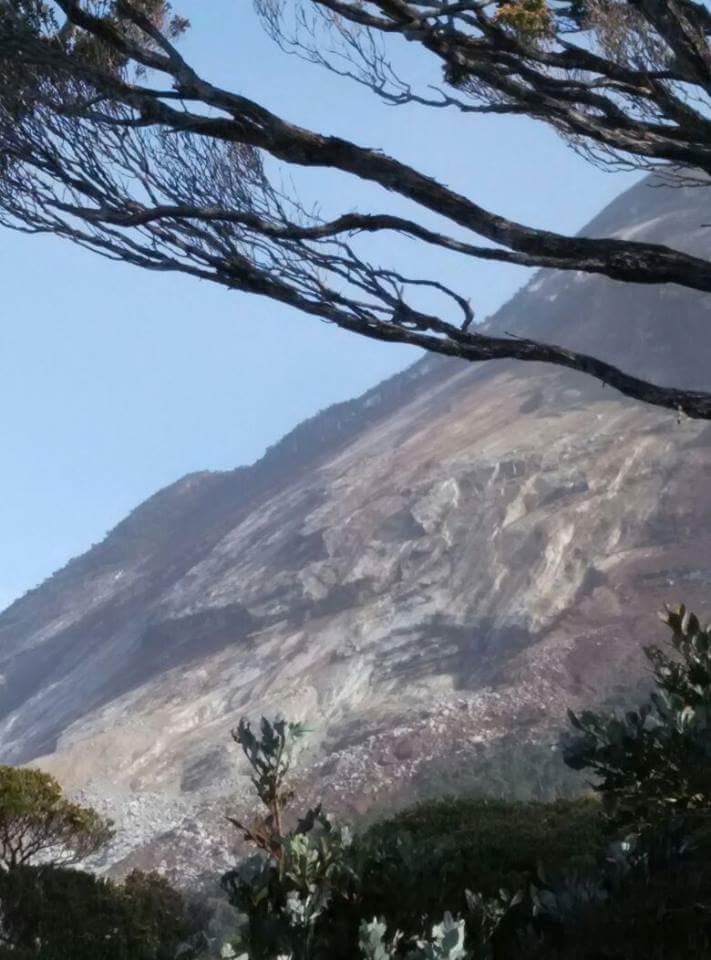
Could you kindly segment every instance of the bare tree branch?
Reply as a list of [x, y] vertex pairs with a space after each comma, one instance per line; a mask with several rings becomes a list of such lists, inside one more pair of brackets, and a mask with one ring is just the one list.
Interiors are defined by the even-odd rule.
[[[171, 33], [162, 0], [56, 0], [67, 21], [60, 29], [40, 0], [4, 0], [0, 15], [0, 220], [12, 229], [59, 235], [107, 257], [153, 270], [181, 272], [276, 300], [369, 338], [404, 343], [471, 361], [511, 358], [557, 364], [589, 374], [629, 396], [700, 418], [711, 418], [711, 394], [654, 386], [595, 358], [530, 339], [491, 337], [474, 328], [469, 295], [425, 276], [409, 276], [386, 263], [371, 263], [359, 248], [359, 237], [387, 231], [470, 258], [586, 272], [635, 283], [676, 283], [702, 292], [711, 292], [711, 262], [661, 245], [610, 238], [571, 237], [529, 227], [494, 213], [415, 168], [377, 150], [292, 124], [253, 100], [210, 83], [185, 61]], [[711, 19], [686, 0], [588, 0], [583, 17], [561, 0], [542, 3], [540, 23], [519, 19], [518, 0], [449, 3], [396, 0], [303, 0], [334, 41], [320, 46], [315, 21], [300, 13], [301, 37], [283, 33], [284, 8], [260, 3], [260, 11], [274, 37], [303, 55], [367, 85], [390, 102], [455, 107], [463, 113], [523, 113], [549, 122], [586, 151], [609, 151], [610, 163], [624, 156], [642, 164], [662, 163], [669, 172], [711, 171], [711, 122], [707, 108]], [[337, 170], [413, 202], [413, 217], [349, 211], [324, 221], [270, 181], [267, 156], [289, 165]], [[421, 95], [400, 77], [382, 49], [381, 39], [419, 44], [458, 92]], [[444, 217], [452, 231], [434, 230], [416, 215]]]

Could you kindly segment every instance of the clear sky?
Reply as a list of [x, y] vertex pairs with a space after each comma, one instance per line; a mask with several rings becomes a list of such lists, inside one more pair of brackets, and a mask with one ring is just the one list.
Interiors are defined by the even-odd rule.
[[[417, 358], [411, 348], [374, 343], [339, 331], [283, 307], [183, 277], [152, 274], [106, 261], [59, 240], [0, 231], [3, 310], [0, 332], [0, 609], [99, 539], [134, 506], [161, 487], [194, 470], [230, 468], [253, 461], [299, 421], [330, 404], [356, 395]], [[530, 224], [568, 232], [577, 230], [608, 201], [633, 182], [632, 176], [603, 174], [576, 156], [549, 130], [522, 118], [464, 117], [453, 112], [384, 106], [367, 92], [280, 51], [264, 34], [247, 0], [191, 1], [174, 7], [191, 15], [193, 26], [183, 46], [206, 76], [256, 98], [289, 120], [386, 150], [434, 175], [486, 207]], [[447, 259], [392, 236], [380, 242], [380, 252], [391, 252], [412, 273], [447, 278], [470, 297], [481, 320], [503, 303], [527, 277], [526, 271], [499, 265]], [[311, 171], [299, 180], [299, 190], [319, 198], [329, 214], [357, 208], [405, 210], [384, 193]]]

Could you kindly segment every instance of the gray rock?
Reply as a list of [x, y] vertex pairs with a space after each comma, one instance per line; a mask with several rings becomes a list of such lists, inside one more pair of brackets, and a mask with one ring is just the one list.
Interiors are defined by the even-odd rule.
[[[558, 369], [502, 363], [474, 367], [427, 357], [358, 400], [338, 405], [303, 424], [250, 468], [187, 476], [141, 505], [99, 544], [0, 615], [0, 672], [5, 678], [0, 714], [0, 760], [41, 764], [117, 820], [120, 834], [98, 867], [152, 866], [191, 879], [227, 868], [234, 857], [234, 839], [223, 819], [228, 803], [244, 808], [250, 783], [228, 731], [241, 715], [282, 714], [315, 728], [295, 770], [303, 792], [356, 816], [410, 798], [428, 781], [444, 789], [449, 769], [458, 789], [472, 758], [505, 736], [543, 741], [563, 723], [564, 711], [614, 696], [644, 676], [640, 645], [660, 636], [654, 612], [662, 602], [682, 599], [707, 614], [711, 555], [711, 427], [621, 399], [590, 379]], [[488, 323], [493, 330], [526, 333], [595, 352], [636, 373], [709, 389], [710, 298], [672, 287], [638, 288], [584, 275], [543, 271]], [[709, 254], [709, 193], [702, 189], [651, 189], [643, 183], [619, 198], [589, 226], [587, 233], [619, 232]]]

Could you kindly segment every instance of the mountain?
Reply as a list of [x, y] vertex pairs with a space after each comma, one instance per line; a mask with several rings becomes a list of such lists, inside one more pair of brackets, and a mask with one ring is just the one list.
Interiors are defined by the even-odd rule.
[[[121, 832], [102, 865], [121, 871], [132, 865], [157, 866], [185, 877], [229, 867], [233, 853], [223, 814], [227, 803], [242, 804], [248, 780], [228, 731], [241, 715], [284, 714], [314, 728], [297, 767], [303, 791], [352, 816], [429, 793], [476, 787], [532, 794], [570, 788], [551, 744], [567, 709], [625, 700], [646, 683], [641, 644], [661, 638], [655, 611], [663, 602], [682, 600], [708, 615], [711, 577], [711, 426], [625, 400], [588, 377], [540, 365], [503, 362], [474, 366], [430, 356], [355, 400], [332, 407], [296, 428], [252, 467], [187, 476], [140, 505], [101, 542], [0, 615], [0, 761], [37, 763], [116, 818]], [[675, 287], [636, 287], [577, 273], [542, 271], [489, 322], [490, 329], [534, 336], [595, 353], [631, 371], [666, 383], [711, 388], [711, 298]], [[710, 256], [711, 195], [702, 187], [662, 187], [647, 179], [620, 196], [583, 231], [657, 241]]]

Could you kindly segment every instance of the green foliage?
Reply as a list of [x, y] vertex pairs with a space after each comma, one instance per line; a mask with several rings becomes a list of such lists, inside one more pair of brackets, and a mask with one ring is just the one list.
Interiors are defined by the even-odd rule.
[[581, 942], [593, 931], [602, 957], [689, 958], [711, 954], [711, 752], [711, 627], [702, 627], [697, 617], [682, 607], [667, 610], [661, 617], [672, 632], [667, 650], [651, 645], [646, 650], [656, 690], [639, 709], [610, 715], [586, 711], [580, 715], [568, 714], [574, 732], [564, 742], [564, 757], [569, 766], [594, 773], [612, 834], [620, 839], [626, 862], [621, 874], [607, 881], [605, 901], [588, 916], [586, 923], [579, 922], [571, 939]]
[[324, 815], [320, 814], [305, 834], [300, 827], [282, 837], [279, 856], [254, 855], [223, 876], [222, 883], [231, 904], [245, 916], [246, 922], [241, 932], [241, 946], [247, 948], [253, 960], [289, 953], [298, 958], [311, 956], [318, 945], [317, 927], [333, 897], [350, 886], [351, 870], [348, 854], [351, 840], [349, 832], [332, 824]]
[[[467, 955], [465, 947], [465, 924], [463, 920], [455, 920], [446, 912], [442, 923], [433, 926], [430, 937], [416, 941], [412, 948], [406, 954], [406, 960], [463, 960]], [[359, 948], [363, 960], [389, 960], [398, 956], [398, 946], [402, 935], [398, 932], [388, 939], [386, 935], [386, 924], [376, 918], [369, 922], [362, 920], [359, 932]]]
[[47, 960], [173, 960], [177, 946], [194, 932], [182, 896], [158, 875], [134, 871], [121, 886], [88, 873], [66, 868], [99, 851], [113, 835], [112, 824], [88, 807], [67, 800], [55, 778], [37, 769], [0, 766], [0, 932], [9, 957]]
[[501, 0], [496, 16], [496, 20], [507, 27], [521, 39], [527, 41], [535, 41], [552, 35], [554, 20], [547, 0]]
[[0, 874], [0, 896], [3, 938], [12, 948], [11, 956], [34, 958], [40, 960], [173, 960], [179, 944], [186, 942], [194, 931], [182, 897], [161, 876], [134, 871], [122, 886], [75, 869], [21, 866]]
[[362, 920], [359, 931], [359, 945], [361, 956], [366, 960], [389, 960], [395, 953], [397, 937], [386, 940], [387, 926], [384, 921], [376, 918], [369, 922]]
[[[293, 790], [286, 784], [296, 745], [306, 732], [304, 726], [279, 719], [272, 722], [263, 717], [260, 726], [260, 737], [255, 735], [248, 720], [243, 717], [231, 734], [235, 742], [240, 745], [253, 771], [251, 779], [258, 797], [266, 810], [266, 814], [255, 819], [250, 826], [232, 817], [228, 818], [235, 827], [242, 831], [246, 840], [278, 859], [281, 855], [282, 843], [284, 835], [284, 812], [294, 798]], [[305, 833], [313, 826], [319, 810], [308, 812], [298, 832]]]
[[[231, 903], [246, 917], [238, 948], [255, 960], [286, 956], [301, 960], [318, 957], [353, 958], [360, 951], [375, 957], [463, 957], [465, 922], [451, 919], [450, 908], [468, 916], [467, 948], [484, 951], [512, 912], [522, 911], [523, 897], [502, 891], [532, 881], [542, 861], [554, 868], [563, 862], [591, 866], [601, 854], [604, 836], [598, 802], [591, 798], [573, 801], [514, 803], [477, 797], [441, 800], [422, 804], [374, 826], [353, 840], [346, 829], [336, 827], [319, 809], [309, 811], [290, 831], [283, 831], [283, 812], [295, 797], [287, 782], [294, 739], [304, 732], [283, 722], [262, 721], [260, 737], [243, 720], [233, 735], [252, 765], [254, 787], [267, 813], [248, 826], [233, 818], [233, 822], [258, 851], [222, 878]], [[445, 916], [443, 924], [432, 926], [427, 917]]]
[[8, 869], [36, 861], [69, 864], [78, 862], [95, 853], [107, 844], [113, 834], [111, 822], [99, 816], [94, 810], [69, 801], [64, 797], [60, 786], [54, 778], [41, 770], [0, 765], [0, 863]]
[[461, 910], [465, 908], [465, 889], [476, 890], [488, 897], [496, 895], [501, 888], [516, 890], [533, 876], [541, 863], [554, 870], [565, 863], [586, 868], [595, 863], [604, 845], [604, 828], [599, 804], [595, 799], [561, 800], [547, 804], [539, 802], [510, 802], [479, 797], [460, 797], [424, 802], [370, 828], [358, 842], [363, 856], [362, 872], [367, 890], [363, 895], [368, 909], [377, 904], [400, 924], [404, 924], [406, 915], [442, 915], [446, 909]]
[[571, 712], [568, 717], [577, 734], [567, 737], [563, 758], [570, 767], [592, 771], [599, 778], [595, 788], [601, 795], [613, 827], [641, 836], [672, 825], [671, 821], [680, 818], [698, 828], [706, 825], [711, 809], [711, 628], [702, 628], [697, 617], [682, 607], [666, 611], [662, 618], [671, 630], [670, 653], [656, 646], [648, 646], [645, 652], [651, 664], [656, 691], [639, 709], [610, 717], [587, 711], [578, 716]]
[[598, 795], [551, 802], [462, 797], [423, 802], [367, 829], [352, 840], [316, 809], [291, 831], [276, 833], [277, 813], [295, 798], [286, 785], [288, 726], [262, 725], [262, 737], [247, 740], [259, 796], [267, 809], [266, 830], [245, 832], [259, 852], [225, 879], [233, 902], [246, 913], [248, 934], [240, 944], [252, 960], [268, 960], [280, 956], [301, 960], [432, 960], [445, 957], [460, 960], [686, 960], [711, 954], [711, 829], [707, 826], [711, 778], [711, 633], [682, 608], [664, 615], [672, 631], [671, 652], [648, 648], [657, 691], [641, 709], [611, 716], [589, 712], [570, 717], [574, 732], [565, 741], [564, 756], [571, 768], [596, 774]]
[[335, 891], [348, 884], [348, 855], [351, 839], [348, 830], [336, 827], [318, 808], [307, 810], [290, 831], [285, 828], [285, 811], [295, 798], [287, 780], [296, 744], [306, 731], [301, 725], [262, 718], [259, 737], [254, 734], [248, 721], [242, 718], [232, 737], [241, 747], [253, 770], [252, 783], [266, 812], [248, 824], [235, 818], [229, 818], [258, 852], [222, 877], [222, 884], [232, 905], [244, 914], [246, 921], [241, 933], [241, 946], [246, 947], [254, 960], [285, 954], [305, 960], [320, 948], [317, 927]]
[[177, 945], [186, 943], [197, 931], [183, 895], [170, 884], [166, 878], [157, 873], [134, 870], [126, 878], [122, 886], [118, 890], [131, 924], [129, 955], [137, 960], [173, 960]]
[[[375, 915], [387, 918], [389, 926], [401, 932], [404, 944], [421, 941], [428, 930], [428, 919], [443, 915], [449, 910], [466, 919], [467, 949], [480, 960], [491, 956], [495, 943], [498, 950], [518, 948], [518, 928], [530, 920], [534, 907], [529, 889], [534, 883], [541, 887], [543, 867], [550, 876], [562, 871], [591, 870], [602, 859], [606, 841], [599, 803], [593, 798], [540, 802], [510, 802], [475, 796], [424, 802], [374, 826], [355, 839], [353, 850], [353, 871], [359, 879], [356, 901], [333, 902], [331, 916], [347, 913], [366, 919]], [[344, 950], [339, 956], [353, 956]]]

